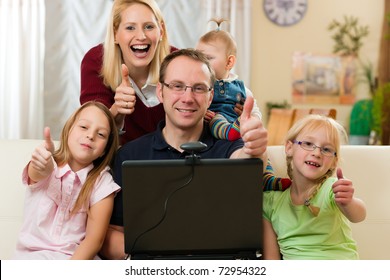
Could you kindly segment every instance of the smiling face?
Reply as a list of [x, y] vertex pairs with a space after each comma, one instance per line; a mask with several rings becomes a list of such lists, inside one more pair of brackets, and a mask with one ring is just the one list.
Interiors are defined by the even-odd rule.
[[162, 30], [152, 10], [148, 6], [138, 3], [134, 3], [121, 12], [121, 21], [115, 33], [115, 43], [120, 46], [125, 64], [127, 65], [130, 71], [137, 68], [149, 68], [149, 66], [154, 57], [159, 42], [162, 37]]
[[311, 181], [315, 181], [320, 178], [328, 172], [328, 170], [336, 168], [337, 163], [337, 158], [334, 156], [329, 156], [323, 155], [318, 147], [327, 148], [330, 150], [337, 150], [332, 140], [327, 131], [326, 127], [320, 127], [314, 130], [308, 129], [302, 130], [296, 137], [296, 141], [306, 141], [318, 146], [312, 151], [305, 150], [305, 149], [297, 143], [293, 143], [292, 141], [288, 141], [285, 148], [287, 156], [292, 156], [293, 174], [293, 178], [298, 179], [304, 177]]
[[75, 172], [91, 164], [94, 160], [103, 155], [110, 135], [110, 126], [107, 117], [102, 110], [94, 106], [88, 106], [81, 111], [70, 130], [68, 138], [68, 145], [71, 156], [69, 162], [68, 162], [71, 168]]
[[[174, 129], [187, 130], [203, 128], [203, 118], [212, 100], [213, 95], [211, 91], [201, 94], [192, 92], [191, 89], [187, 88], [184, 93], [180, 94], [159, 83], [157, 89], [157, 93], [159, 100], [163, 103], [166, 114], [166, 127]], [[174, 82], [182, 83], [188, 86], [201, 85], [206, 85], [209, 89], [211, 86], [211, 74], [206, 64], [188, 57], [180, 56], [172, 60], [166, 69], [163, 82], [168, 84]]]

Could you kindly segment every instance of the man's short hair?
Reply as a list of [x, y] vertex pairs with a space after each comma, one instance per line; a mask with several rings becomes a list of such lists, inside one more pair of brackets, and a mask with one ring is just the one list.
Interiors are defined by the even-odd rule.
[[160, 74], [159, 79], [160, 83], [166, 82], [165, 81], [166, 70], [169, 64], [176, 58], [182, 56], [184, 56], [200, 62], [206, 65], [209, 70], [210, 74], [210, 78], [211, 86], [213, 87], [216, 80], [214, 70], [212, 69], [208, 59], [205, 54], [199, 51], [192, 48], [188, 48], [184, 49], [180, 49], [171, 53], [166, 56], [162, 63], [160, 67]]

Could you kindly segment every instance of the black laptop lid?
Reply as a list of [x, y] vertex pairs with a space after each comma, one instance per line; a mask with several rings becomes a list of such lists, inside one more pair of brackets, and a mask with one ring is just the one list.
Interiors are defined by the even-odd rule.
[[143, 255], [147, 258], [155, 256], [183, 255], [224, 255], [239, 256], [248, 252], [253, 254], [257, 251], [262, 251], [262, 175], [263, 165], [261, 159], [201, 159], [195, 164], [190, 164], [185, 160], [125, 161], [122, 166], [123, 176], [123, 201], [125, 241], [125, 252], [134, 256]]

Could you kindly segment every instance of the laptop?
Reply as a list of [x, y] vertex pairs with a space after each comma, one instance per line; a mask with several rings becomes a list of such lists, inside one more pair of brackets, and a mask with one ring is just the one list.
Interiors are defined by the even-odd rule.
[[263, 234], [262, 229], [262, 178], [263, 162], [259, 159], [201, 159], [191, 160], [187, 159], [177, 160], [146, 160], [124, 161], [122, 165], [123, 177], [123, 209], [125, 244], [125, 252], [130, 255], [132, 259], [261, 259]]

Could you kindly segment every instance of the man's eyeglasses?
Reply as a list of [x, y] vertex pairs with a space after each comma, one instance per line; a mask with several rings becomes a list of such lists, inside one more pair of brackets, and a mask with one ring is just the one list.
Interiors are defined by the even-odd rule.
[[171, 90], [177, 94], [183, 94], [189, 87], [191, 90], [191, 91], [197, 94], [204, 94], [212, 90], [212, 87], [209, 87], [203, 84], [196, 84], [192, 86], [188, 86], [182, 83], [178, 82], [173, 82], [169, 83], [161, 82], [163, 85], [167, 87]]
[[336, 151], [333, 148], [329, 147], [321, 147], [316, 145], [311, 142], [307, 141], [301, 141], [293, 140], [292, 142], [299, 145], [302, 149], [309, 151], [313, 151], [317, 148], [319, 148], [321, 153], [325, 156], [332, 157], [337, 155]]

